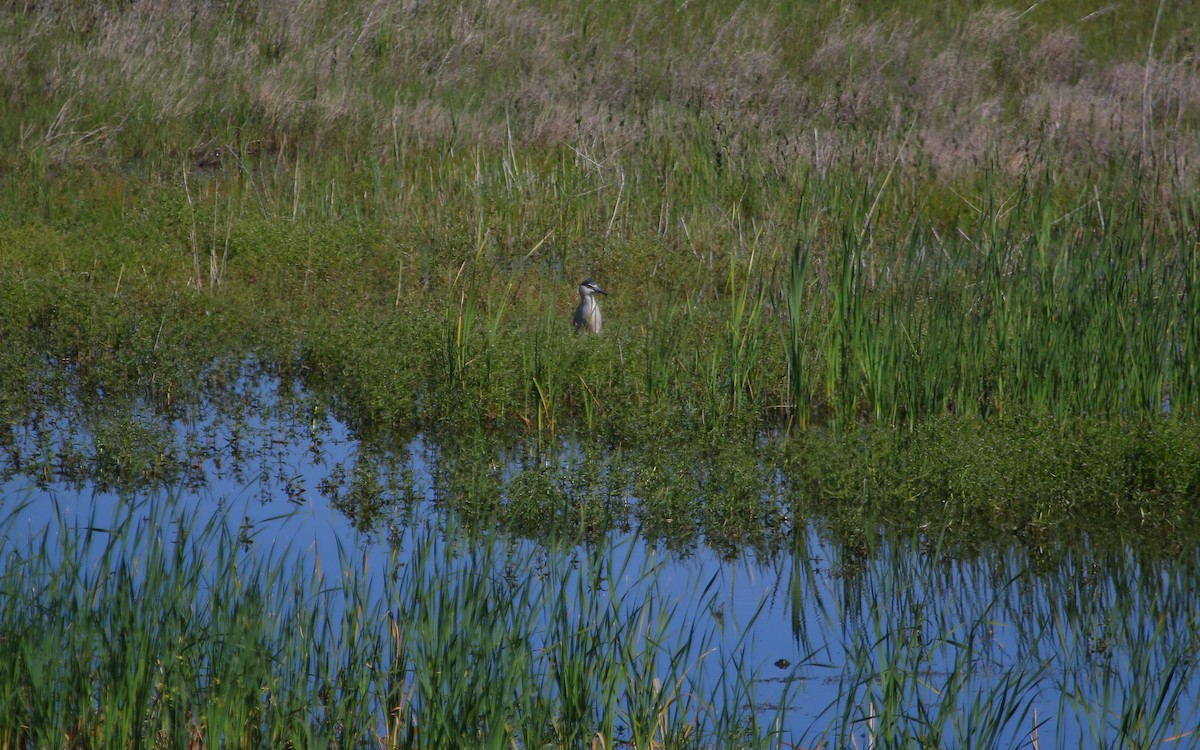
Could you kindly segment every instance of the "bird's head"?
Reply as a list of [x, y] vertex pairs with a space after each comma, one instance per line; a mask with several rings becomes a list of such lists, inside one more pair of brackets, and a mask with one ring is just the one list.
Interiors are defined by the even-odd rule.
[[580, 283], [579, 288], [580, 295], [585, 297], [597, 294], [606, 294], [608, 293], [595, 282], [589, 278]]

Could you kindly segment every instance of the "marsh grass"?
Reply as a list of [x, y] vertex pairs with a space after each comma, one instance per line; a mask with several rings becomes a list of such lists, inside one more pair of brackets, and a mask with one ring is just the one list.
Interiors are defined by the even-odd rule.
[[[830, 566], [845, 575], [840, 585], [813, 587], [812, 571], [794, 571], [791, 583], [795, 600], [822, 600], [821, 607], [801, 610], [824, 612], [830, 627], [846, 634], [839, 645], [827, 644], [814, 661], [825, 662], [827, 653], [843, 661], [837, 697], [820, 715], [811, 731], [836, 746], [1013, 747], [1041, 738], [1055, 746], [1149, 747], [1161, 742], [1190, 742], [1194, 734], [1197, 640], [1189, 628], [1191, 603], [1172, 609], [1191, 595], [1177, 583], [1196, 562], [1193, 554], [1171, 561], [1139, 559], [1135, 551], [1057, 556], [1038, 565], [1022, 554], [996, 553], [973, 560], [947, 558], [937, 538], [883, 535], [862, 546], [839, 548]], [[796, 637], [803, 643], [820, 624], [802, 623]], [[1045, 711], [1048, 696], [1056, 696], [1057, 710]], [[1163, 617], [1164, 607], [1183, 615]], [[886, 550], [893, 543], [909, 551]], [[828, 729], [818, 723], [832, 719]]]
[[[247, 360], [291, 392], [314, 393], [287, 419], [316, 446], [321, 419], [337, 417], [366, 449], [320, 488], [362, 530], [421, 497], [392, 459], [418, 436], [436, 446], [430, 500], [466, 529], [409, 528], [387, 570], [364, 570], [355, 548], [319, 562], [272, 544], [248, 526], [150, 502], [75, 518], [56, 505], [55, 531], [28, 528], [22, 514], [47, 494], [9, 503], [0, 526], [0, 746], [485, 747], [783, 747], [787, 689], [772, 719], [759, 713], [757, 672], [741, 653], [707, 653], [720, 623], [697, 601], [657, 589], [656, 568], [600, 543], [614, 529], [632, 529], [674, 552], [779, 553], [813, 517], [840, 551], [835, 582], [794, 549], [791, 617], [802, 654], [796, 677], [845, 656], [838, 697], [795, 743], [1011, 747], [1038, 733], [1058, 745], [1147, 746], [1193, 738], [1196, 611], [1191, 585], [1200, 473], [1195, 424], [1200, 396], [1200, 137], [1195, 15], [1183, 3], [1083, 4], [880, 4], [608, 3], [290, 3], [7, 3], [0, 14], [0, 336], [2, 472], [126, 493], [205, 481], [205, 462], [222, 461], [231, 475], [270, 476], [277, 433], [250, 425], [265, 403], [238, 393]], [[930, 592], [945, 581], [943, 562], [998, 543], [1027, 550], [1050, 595], [947, 612]], [[573, 288], [586, 275], [606, 286], [604, 336], [572, 336]], [[1052, 547], [1063, 540], [1130, 555], [1102, 585]], [[232, 428], [178, 442], [176, 425], [219, 402], [236, 414]], [[850, 626], [841, 644], [820, 643], [796, 604], [829, 589], [814, 611]], [[880, 527], [925, 550], [920, 565], [872, 546]], [[1011, 626], [1023, 657], [1002, 665], [990, 633]], [[1056, 711], [1035, 713], [1031, 704], [1051, 689], [1062, 697]], [[494, 534], [494, 527], [550, 541], [543, 548]], [[969, 676], [994, 669], [983, 689]]]
[[[604, 9], [535, 3], [286, 5], [12, 4], [0, 10], [0, 94], [9, 105], [0, 116], [0, 377], [4, 471], [129, 491], [204, 480], [198, 465], [214, 455], [246, 469], [243, 431], [221, 447], [177, 448], [174, 425], [231, 393], [248, 357], [289, 388], [319, 394], [311, 424], [328, 411], [379, 452], [330, 480], [349, 515], [367, 528], [387, 502], [385, 451], [425, 435], [441, 452], [435, 501], [484, 528], [503, 510], [512, 529], [590, 539], [629, 524], [673, 549], [777, 547], [790, 520], [818, 515], [849, 545], [873, 522], [914, 533], [931, 520], [955, 522], [947, 544], [965, 550], [993, 537], [1036, 548], [1050, 538], [1122, 537], [1159, 550], [1194, 539], [1199, 480], [1195, 423], [1200, 395], [1200, 269], [1196, 190], [1200, 113], [1195, 20], [1180, 4], [1135, 4], [1098, 15], [1078, 2], [970, 8], [914, 0], [900, 8], [817, 3], [800, 14], [789, 5], [614, 3]], [[618, 711], [642, 741], [694, 738], [702, 723], [678, 685], [689, 670], [655, 673], [627, 647], [620, 670], [644, 678]], [[329, 697], [316, 719], [297, 680], [282, 732], [327, 737], [353, 703], [321, 650], [300, 672]], [[889, 695], [917, 696], [913, 681], [847, 697], [846, 721], [900, 738], [954, 736], [939, 708], [913, 723], [883, 715]], [[231, 738], [275, 709], [208, 686], [170, 721], [206, 731], [201, 709]], [[418, 736], [409, 708], [435, 687], [392, 675], [370, 715], [396, 737]], [[531, 738], [586, 738], [595, 726], [569, 728], [550, 689], [511, 721]], [[604, 336], [571, 335], [574, 286], [587, 275], [606, 286]], [[501, 743], [496, 695], [460, 707], [474, 727], [443, 717], [438, 736]], [[907, 667], [917, 658], [904, 634], [885, 627], [861, 654]], [[1020, 673], [975, 715], [1005, 720], [1025, 684]], [[1129, 735], [1151, 740], [1165, 733], [1150, 707], [1129, 711]], [[77, 688], [71, 720], [107, 739]], [[460, 596], [494, 584], [463, 579], [437, 595]], [[363, 649], [395, 648], [404, 623], [392, 616], [393, 631]], [[584, 445], [580, 466], [557, 462], [563, 443]], [[526, 463], [509, 477], [495, 467], [517, 452]], [[276, 638], [229, 616], [219, 627]], [[377, 685], [363, 661], [344, 679]], [[487, 633], [486, 658], [513, 650]], [[249, 662], [244, 688], [265, 668]], [[204, 683], [194, 664], [183, 682]], [[1178, 700], [1169, 683], [1159, 706]]]
[[[413, 8], [386, 3], [354, 3], [335, 12], [317, 4], [191, 9], [58, 4], [7, 8], [1, 30], [9, 40], [4, 96], [21, 111], [0, 129], [7, 151], [37, 163], [108, 159], [160, 166], [181, 155], [203, 166], [265, 158], [278, 163], [279, 184], [292, 181], [300, 165], [364, 154], [379, 162], [411, 160], [414, 149], [471, 155], [478, 144], [505, 155], [504, 184], [515, 189], [526, 175], [526, 149], [569, 142], [601, 171], [617, 171], [608, 159], [613, 152], [685, 136], [677, 153], [706, 154], [704, 162], [686, 158], [701, 179], [749, 164], [744, 151], [757, 140], [773, 158], [750, 174], [765, 173], [793, 158], [821, 167], [875, 157], [876, 145], [916, 126], [910, 138], [911, 166], [951, 176], [988, 160], [1017, 167], [1051, 158], [1085, 171], [1096, 155], [1128, 152], [1169, 162], [1194, 178], [1186, 130], [1195, 124], [1194, 18], [1172, 3], [1149, 3], [1108, 12], [1077, 1], [1033, 8], [1008, 3], [953, 9], [919, 0], [898, 6], [818, 4], [804, 11], [718, 2], [699, 8], [623, 3], [600, 15], [592, 9], [519, 2]], [[635, 180], [613, 179], [604, 200], [605, 226], [617, 230]]]
[[192, 747], [195, 743], [274, 748], [289, 743], [314, 747], [537, 747], [707, 745], [711, 737], [756, 736], [752, 705], [699, 701], [712, 680], [750, 680], [754, 671], [744, 666], [736, 677], [705, 666], [718, 646], [684, 593], [661, 590], [656, 577], [662, 562], [635, 562], [633, 545], [599, 550], [565, 548], [527, 549], [499, 537], [469, 538], [449, 528], [411, 528], [386, 570], [370, 572], [360, 552], [340, 544], [332, 561], [277, 546], [265, 536], [280, 517], [249, 526], [219, 512], [202, 518], [165, 498], [152, 503], [117, 504], [110, 522], [97, 505], [81, 518], [58, 506], [44, 528], [22, 520], [35, 498], [6, 504], [2, 528], [4, 613], [0, 633], [5, 645], [0, 674], [6, 696], [0, 741], [6, 746], [54, 744], [66, 737], [72, 746], [122, 746], [133, 740], [154, 747]]
[[[1184, 412], [1195, 389], [1190, 336], [1194, 210], [1182, 179], [1158, 175], [1129, 154], [1114, 154], [1109, 168], [1071, 176], [1057, 164], [1026, 164], [1013, 172], [985, 163], [963, 179], [933, 182], [893, 158], [838, 165], [789, 160], [772, 166], [772, 144], [704, 111], [677, 114], [682, 137], [640, 140], [637, 150], [565, 140], [527, 145], [510, 122], [503, 142], [459, 149], [406, 146], [389, 159], [338, 160], [230, 150], [222, 163], [129, 174], [67, 162], [33, 167], [6, 181], [5, 251], [26, 287], [6, 290], [26, 319], [11, 319], [14, 332], [55, 302], [28, 298], [29, 282], [87, 278], [77, 297], [100, 320], [137, 313], [121, 303], [142, 305], [153, 318], [171, 295], [221, 288], [187, 319], [195, 331], [171, 330], [154, 339], [157, 352], [185, 340], [253, 340], [253, 346], [291, 352], [299, 339], [302, 369], [345, 378], [345, 391], [371, 419], [398, 422], [416, 420], [416, 389], [447, 411], [479, 399], [510, 426], [557, 426], [581, 417], [615, 433], [647, 428], [617, 424], [613, 414], [635, 408], [653, 422], [666, 419], [741, 425], [785, 407], [803, 424], [904, 423], [944, 411], [994, 413], [1028, 403], [1053, 412], [1140, 413], [1167, 389]], [[586, 272], [611, 278], [609, 342], [598, 343], [600, 368], [570, 374], [558, 318], [569, 317], [569, 288]], [[46, 345], [69, 357], [80, 346], [120, 348], [121, 332], [62, 329]], [[802, 275], [787, 279], [798, 238]], [[393, 344], [380, 348], [371, 327], [386, 328]], [[791, 329], [784, 343], [772, 331], [786, 320]], [[446, 363], [434, 369], [432, 353], [445, 350]], [[1103, 279], [1086, 273], [1099, 263]]]
[[[850, 174], [838, 180], [810, 181], [801, 204], [779, 193], [781, 224], [736, 209], [705, 239], [626, 239], [590, 250], [612, 278], [605, 336], [588, 338], [570, 335], [571, 290], [582, 253], [568, 237], [506, 223], [507, 195], [482, 196], [462, 198], [429, 184], [422, 205], [440, 204], [437, 226], [396, 226], [383, 217], [333, 218], [296, 226], [269, 207], [264, 218], [244, 183], [239, 191], [213, 193], [190, 209], [182, 188], [153, 187], [142, 208], [96, 230], [71, 225], [97, 217], [109, 199], [89, 189], [71, 199], [77, 220], [32, 225], [10, 214], [0, 246], [15, 270], [4, 278], [13, 353], [38, 349], [110, 392], [147, 386], [179, 400], [190, 361], [254, 351], [319, 387], [336, 387], [354, 422], [419, 429], [450, 424], [555, 434], [566, 428], [626, 443], [663, 430], [743, 436], [782, 425], [908, 427], [942, 416], [1001, 419], [1012, 413], [1122, 421], [1194, 418], [1197, 390], [1193, 206], [1185, 200], [1161, 213], [1141, 198], [1123, 202], [1119, 185], [1066, 192], [1046, 176], [991, 203], [989, 196], [949, 226], [933, 224], [920, 206], [904, 205], [903, 191], [852, 191]], [[541, 192], [530, 200], [553, 205], [561, 183], [531, 163], [520, 174]], [[211, 267], [198, 298], [194, 248], [207, 248]], [[608, 220], [583, 209], [582, 227]], [[402, 262], [409, 280], [398, 290], [395, 268]], [[472, 184], [466, 174], [452, 174], [449, 184]]]
[[[152, 747], [191, 747], [200, 742], [264, 748], [303, 743], [312, 747], [683, 747], [776, 748], [799, 744], [1008, 747], [1038, 735], [1057, 745], [1149, 746], [1193, 738], [1197, 689], [1194, 554], [1170, 560], [1119, 550], [949, 558], [936, 537], [884, 535], [845, 545], [805, 538], [783, 567], [793, 613], [815, 617], [793, 628], [799, 658], [778, 688], [759, 674], [752, 641], [768, 600], [733, 623], [716, 610], [726, 593], [716, 575], [688, 581], [684, 590], [665, 582], [666, 560], [633, 542], [590, 547], [533, 545], [506, 536], [427, 524], [403, 527], [384, 566], [352, 545], [294, 550], [271, 538], [286, 516], [251, 523], [234, 514], [192, 512], [167, 498], [78, 512], [43, 494], [6, 499], [0, 530], [3, 547], [0, 680], [3, 744], [123, 745], [133, 739]], [[813, 706], [805, 682], [832, 683], [832, 703]], [[51, 512], [29, 521], [34, 502], [50, 503]]]
[[[1200, 484], [1200, 460], [1191, 421], [1177, 417], [1117, 423], [1089, 417], [1057, 418], [1009, 409], [1002, 420], [943, 415], [900, 430], [873, 426], [845, 430], [811, 427], [784, 439], [730, 440], [728, 431], [691, 432], [674, 423], [640, 432], [641, 442], [610, 443], [601, 435], [573, 435], [561, 427], [516, 435], [484, 425], [468, 431], [457, 424], [404, 425], [364, 422], [360, 405], [346, 399], [345, 383], [387, 377], [366, 360], [342, 376], [334, 390], [317, 377], [279, 369], [272, 359], [210, 362], [195, 381], [183, 380], [184, 363], [176, 362], [156, 380], [171, 398], [128, 397], [114, 387], [114, 369], [105, 363], [90, 376], [105, 376], [103, 398], [90, 395], [68, 370], [50, 363], [29, 371], [37, 384], [25, 401], [5, 400], [12, 421], [0, 433], [0, 469], [6, 477], [24, 476], [43, 487], [97, 488], [131, 497], [167, 486], [202, 487], [211, 482], [251, 483], [260, 498], [328, 502], [364, 531], [380, 533], [389, 514], [416, 506], [424, 496], [468, 525], [497, 522], [510, 531], [538, 538], [588, 541], [615, 529], [641, 528], [643, 535], [680, 552], [702, 545], [731, 556], [747, 546], [768, 555], [787, 539], [793, 521], [815, 517], [852, 529], [871, 523], [915, 532], [927, 524], [951, 521], [948, 545], [967, 551], [990, 539], [1021, 546], [1089, 539], [1093, 545], [1131, 544], [1164, 552], [1194, 543], [1200, 521], [1193, 499]], [[615, 393], [590, 385], [595, 425], [633, 422]], [[592, 339], [562, 339], [580, 350], [568, 354], [586, 365], [600, 360]], [[383, 393], [379, 411], [403, 399], [430, 400], [435, 392], [409, 394]], [[546, 414], [570, 407], [568, 391], [556, 393]], [[360, 334], [386, 350], [387, 332], [365, 330]], [[427, 463], [431, 474], [427, 491], [416, 476]], [[342, 453], [347, 438], [356, 441], [352, 457]], [[468, 367], [482, 376], [483, 360]]]
[[[958, 242], [941, 242], [936, 231], [915, 220], [904, 243], [893, 248], [870, 247], [848, 229], [829, 261], [828, 281], [810, 280], [816, 249], [802, 244], [793, 249], [787, 303], [790, 324], [786, 338], [794, 397], [801, 415], [823, 407], [835, 425], [853, 423], [864, 417], [881, 424], [914, 423], [936, 414], [1001, 417], [1014, 407], [1061, 419], [1088, 415], [1109, 418], [1161, 415], [1174, 394], [1194, 392], [1187, 362], [1195, 356], [1183, 342], [1190, 334], [1186, 291], [1195, 285], [1187, 252], [1162, 247], [1149, 254], [1145, 238], [1155, 231], [1150, 219], [1134, 207], [1109, 211], [1113, 228], [1061, 228], [1073, 212], [1060, 216], [1044, 192], [1014, 194], [1011, 204], [993, 214], [981, 213], [974, 228], [961, 228]], [[825, 320], [803, 319], [804, 309], [827, 310]], [[1080, 195], [1077, 211], [1100, 210]], [[807, 353], [815, 342], [817, 356]]]

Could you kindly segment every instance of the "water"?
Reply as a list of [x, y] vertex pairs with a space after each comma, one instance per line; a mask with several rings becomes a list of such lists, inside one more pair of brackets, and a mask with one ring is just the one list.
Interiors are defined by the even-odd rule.
[[[1137, 549], [1043, 549], [995, 543], [972, 555], [948, 555], [932, 529], [925, 535], [895, 537], [882, 530], [854, 545], [837, 540], [819, 517], [801, 522], [784, 517], [770, 544], [749, 545], [731, 554], [729, 544], [708, 545], [704, 536], [674, 543], [660, 534], [649, 540], [634, 523], [593, 531], [563, 554], [533, 536], [484, 535], [540, 565], [587, 569], [588, 550], [605, 549], [616, 559], [605, 593], [625, 603], [657, 598], [666, 640], [681, 644], [692, 634], [702, 634], [674, 668], [660, 655], [654, 668], [685, 683], [700, 710], [717, 713], [725, 702], [756, 712], [763, 730], [800, 745], [867, 746], [869, 735], [882, 743], [932, 735], [948, 747], [1088, 747], [1149, 735], [1174, 747], [1200, 746], [1193, 729], [1200, 720], [1200, 595], [1200, 555], [1192, 548], [1173, 558], [1140, 555]], [[296, 575], [352, 576], [370, 587], [370, 597], [386, 596], [381, 573], [456, 515], [488, 493], [458, 481], [466, 471], [422, 435], [394, 445], [362, 440], [305, 394], [268, 379], [241, 382], [235, 408], [198, 410], [146, 430], [145, 435], [171, 435], [187, 469], [174, 477], [170, 501], [202, 525], [216, 518], [239, 532], [246, 546], [266, 555], [291, 553]], [[45, 453], [48, 437], [75, 445], [58, 453], [102, 459], [103, 447], [84, 439], [96, 430], [51, 420], [53, 431], [25, 426], [14, 433], [0, 519], [28, 500], [5, 543], [20, 546], [51, 528], [106, 528], [134, 502], [165, 503], [168, 494], [133, 483], [88, 482], [31, 470], [28, 457]], [[581, 465], [580, 447], [565, 443], [558, 451], [497, 453], [480, 471], [504, 487], [546, 464]], [[606, 505], [639, 505], [635, 480], [597, 474], [594, 487], [572, 487], [565, 501], [600, 497]], [[747, 694], [713, 688], [732, 668], [747, 677]], [[26, 471], [12, 470], [17, 455]]]

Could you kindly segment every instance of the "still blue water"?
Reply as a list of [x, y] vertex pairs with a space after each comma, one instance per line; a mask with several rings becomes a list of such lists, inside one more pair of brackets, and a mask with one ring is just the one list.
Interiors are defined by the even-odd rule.
[[[1197, 667], [1198, 561], [1195, 549], [1176, 560], [1141, 560], [1135, 551], [1094, 556], [1085, 547], [1048, 556], [1025, 548], [991, 548], [969, 559], [945, 558], [932, 538], [888, 539], [867, 550], [846, 550], [829, 541], [819, 518], [792, 527], [787, 550], [761, 553], [749, 549], [732, 559], [698, 544], [680, 555], [631, 531], [610, 533], [606, 543], [628, 557], [620, 577], [607, 583], [619, 596], [639, 597], [644, 587], [670, 596], [679, 639], [699, 624], [712, 648], [695, 652], [696, 674], [719, 672], [733, 662], [753, 678], [753, 707], [765, 725], [798, 747], [837, 742], [864, 747], [886, 722], [885, 706], [900, 706], [903, 722], [940, 722], [951, 746], [973, 746], [981, 736], [997, 747], [1084, 747], [1118, 745], [1129, 738], [1128, 722], [1142, 704], [1152, 705], [1149, 736], [1169, 747], [1200, 747], [1200, 678]], [[195, 478], [171, 489], [171, 500], [203, 522], [214, 514], [241, 531], [258, 551], [294, 553], [296, 575], [322, 575], [329, 579], [352, 572], [369, 585], [395, 554], [402, 558], [421, 519], [445, 512], [436, 504], [438, 451], [418, 436], [401, 449], [403, 467], [419, 500], [383, 527], [363, 533], [317, 489], [358, 460], [361, 447], [347, 427], [333, 418], [310, 424], [272, 404], [270, 384], [260, 390], [256, 416], [237, 424], [200, 414], [173, 424], [181, 443], [203, 443]], [[61, 525], [103, 528], [126, 504], [116, 493], [17, 476], [0, 486], [0, 513], [7, 517], [14, 503], [30, 501], [13, 528], [32, 539]], [[544, 554], [536, 541], [520, 539], [511, 542], [530, 556]], [[165, 503], [166, 493], [146, 491], [141, 499]], [[572, 564], [570, 557], [548, 555], [547, 564]], [[235, 468], [228, 467], [230, 450], [243, 455]]]

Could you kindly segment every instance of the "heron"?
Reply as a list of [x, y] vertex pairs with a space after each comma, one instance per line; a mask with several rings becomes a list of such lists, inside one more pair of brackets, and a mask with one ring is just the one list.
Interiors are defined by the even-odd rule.
[[600, 308], [595, 298], [596, 294], [608, 294], [598, 284], [589, 278], [580, 283], [578, 289], [581, 300], [574, 314], [573, 324], [576, 331], [585, 329], [593, 333], [601, 333], [602, 319]]

